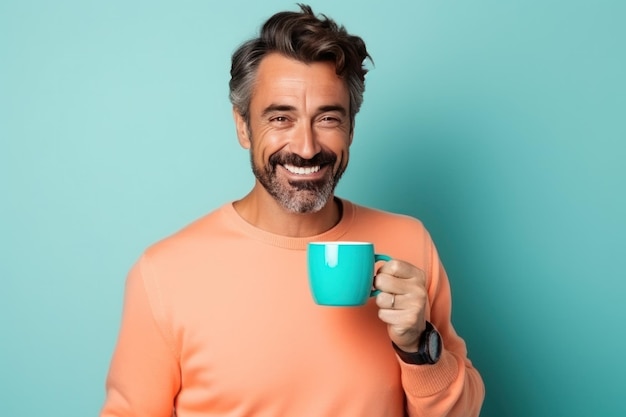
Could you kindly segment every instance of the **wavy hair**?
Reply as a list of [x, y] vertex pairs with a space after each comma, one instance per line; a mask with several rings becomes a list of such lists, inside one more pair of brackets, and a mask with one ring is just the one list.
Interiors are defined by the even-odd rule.
[[249, 107], [259, 65], [262, 59], [270, 53], [276, 52], [305, 63], [324, 61], [333, 62], [338, 76], [344, 79], [349, 90], [351, 127], [354, 125], [354, 119], [361, 106], [365, 89], [365, 77], [367, 70], [364, 65], [366, 58], [373, 62], [364, 42], [360, 37], [349, 34], [344, 27], [324, 15], [316, 16], [309, 5], [298, 4], [301, 10], [297, 12], [284, 11], [275, 14], [264, 23], [257, 38], [250, 39], [241, 45], [232, 55], [231, 74], [229, 98], [234, 107], [249, 124]]

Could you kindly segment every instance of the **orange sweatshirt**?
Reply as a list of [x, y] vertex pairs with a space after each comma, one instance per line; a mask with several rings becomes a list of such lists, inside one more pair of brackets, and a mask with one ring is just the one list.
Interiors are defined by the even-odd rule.
[[[467, 358], [465, 343], [455, 332], [450, 320], [451, 304], [449, 283], [429, 235], [420, 222], [412, 218], [369, 209], [343, 200], [343, 216], [339, 224], [323, 234], [307, 238], [294, 238], [275, 235], [256, 228], [244, 221], [229, 203], [148, 249], [130, 272], [127, 281], [121, 329], [107, 380], [107, 397], [100, 417], [207, 417], [211, 416], [296, 417], [319, 416], [346, 417], [417, 416], [477, 416], [484, 397], [484, 387], [480, 376]], [[444, 341], [444, 351], [437, 365], [406, 365], [396, 356], [373, 299], [364, 307], [325, 307], [314, 304], [308, 286], [306, 262], [306, 244], [313, 240], [374, 241], [376, 252], [407, 261], [424, 270], [428, 278], [429, 311], [426, 316], [440, 332]]]

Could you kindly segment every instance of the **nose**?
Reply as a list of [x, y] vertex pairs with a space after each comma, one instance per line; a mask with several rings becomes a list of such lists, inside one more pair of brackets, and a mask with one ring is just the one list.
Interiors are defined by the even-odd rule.
[[312, 158], [321, 151], [321, 147], [317, 139], [315, 131], [309, 121], [302, 121], [292, 133], [293, 135], [290, 141], [289, 148], [290, 152], [294, 153], [305, 159], [310, 159]]

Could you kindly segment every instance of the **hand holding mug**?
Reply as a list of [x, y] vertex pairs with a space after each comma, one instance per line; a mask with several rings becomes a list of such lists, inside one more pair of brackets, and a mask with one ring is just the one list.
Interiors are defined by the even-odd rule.
[[379, 308], [379, 318], [387, 324], [389, 337], [399, 348], [407, 352], [416, 352], [420, 335], [425, 330], [425, 311], [427, 307], [428, 297], [426, 286], [426, 277], [424, 271], [406, 262], [394, 259], [382, 265], [375, 277], [374, 285], [380, 292], [376, 297], [376, 302]]
[[[426, 277], [422, 270], [406, 262], [393, 259], [386, 255], [375, 253], [373, 244], [368, 242], [340, 242], [312, 242], [308, 245], [307, 258], [309, 281], [312, 295], [315, 302], [320, 305], [331, 306], [359, 306], [365, 304], [370, 296], [376, 296], [376, 302], [379, 309], [379, 318], [387, 324], [389, 337], [398, 347], [407, 352], [417, 351], [419, 337], [425, 328], [425, 311], [427, 303]], [[385, 261], [378, 271], [374, 277], [374, 264], [379, 261]]]

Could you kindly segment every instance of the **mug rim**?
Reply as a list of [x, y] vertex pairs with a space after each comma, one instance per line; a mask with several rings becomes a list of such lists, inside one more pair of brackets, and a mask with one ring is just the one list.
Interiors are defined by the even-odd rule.
[[309, 242], [309, 245], [346, 245], [344, 246], [351, 245], [355, 246], [358, 245], [373, 245], [373, 243], [371, 242], [359, 241], [319, 241], [315, 242]]

